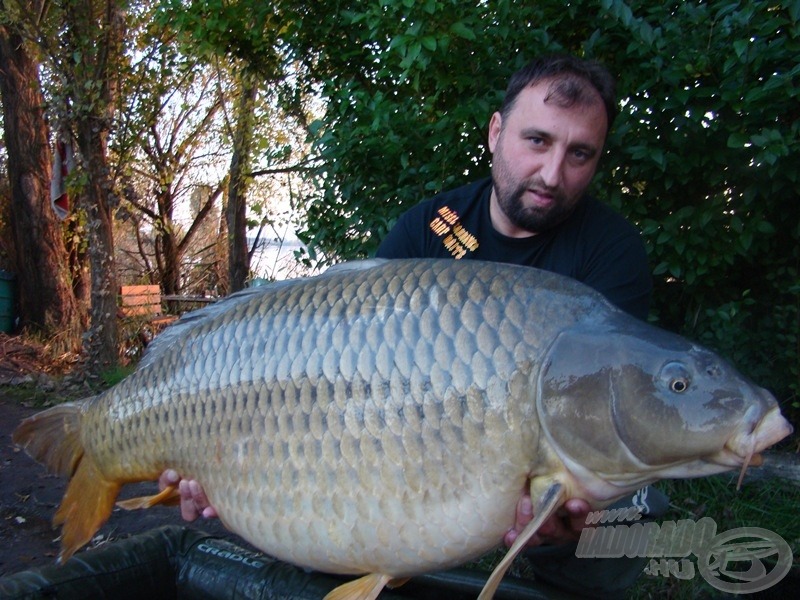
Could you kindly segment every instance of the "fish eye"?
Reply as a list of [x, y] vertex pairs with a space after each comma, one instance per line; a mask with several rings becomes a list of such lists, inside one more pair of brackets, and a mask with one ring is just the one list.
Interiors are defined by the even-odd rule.
[[691, 379], [689, 371], [682, 363], [676, 362], [670, 362], [663, 367], [660, 374], [661, 379], [672, 392], [678, 394], [682, 394], [688, 390], [691, 384]]
[[673, 392], [678, 393], [682, 393], [688, 389], [689, 384], [688, 380], [682, 378], [678, 378], [670, 381], [670, 388]]

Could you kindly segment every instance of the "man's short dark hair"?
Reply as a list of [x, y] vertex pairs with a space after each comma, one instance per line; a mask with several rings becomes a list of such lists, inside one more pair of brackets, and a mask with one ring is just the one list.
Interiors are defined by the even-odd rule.
[[594, 100], [592, 90], [598, 93], [602, 100], [606, 111], [609, 132], [618, 111], [615, 95], [615, 80], [605, 67], [596, 61], [586, 60], [569, 55], [545, 55], [535, 59], [513, 74], [510, 79], [500, 111], [504, 120], [512, 109], [518, 95], [525, 88], [549, 79], [552, 83], [544, 102], [552, 101], [565, 108], [577, 105], [590, 103]]

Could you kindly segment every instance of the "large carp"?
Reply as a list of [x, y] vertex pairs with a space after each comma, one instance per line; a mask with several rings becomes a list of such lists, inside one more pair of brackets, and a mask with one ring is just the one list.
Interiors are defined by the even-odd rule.
[[[253, 289], [190, 315], [158, 336], [137, 370], [118, 385], [90, 400], [58, 406], [22, 422], [13, 439], [53, 471], [72, 477], [54, 522], [63, 525], [63, 559], [85, 544], [109, 515], [122, 484], [155, 478], [168, 467], [200, 481], [226, 526], [262, 550], [288, 562], [327, 572], [367, 575], [332, 592], [333, 597], [374, 598], [388, 581], [462, 563], [495, 547], [514, 521], [516, 501], [529, 488], [538, 514], [491, 577], [483, 596], [491, 596], [509, 560], [549, 514], [571, 497], [583, 498], [599, 508], [659, 478], [701, 476], [759, 463], [759, 452], [792, 432], [773, 398], [710, 352], [622, 313], [586, 286], [567, 278], [530, 268], [472, 261], [401, 260], [373, 261], [332, 269], [320, 276]], [[170, 492], [148, 500], [161, 502]]]

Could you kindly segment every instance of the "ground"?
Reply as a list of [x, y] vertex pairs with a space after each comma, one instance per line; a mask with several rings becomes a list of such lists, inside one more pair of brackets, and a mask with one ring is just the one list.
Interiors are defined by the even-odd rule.
[[[0, 576], [53, 564], [59, 551], [59, 532], [51, 527], [51, 522], [64, 492], [66, 481], [59, 477], [48, 475], [42, 466], [36, 463], [12, 444], [11, 434], [20, 421], [42, 409], [31, 405], [25, 397], [35, 398], [36, 403], [47, 403], [48, 396], [56, 397], [65, 392], [63, 386], [69, 386], [68, 395], [75, 396], [84, 384], [79, 380], [63, 382], [63, 371], [69, 368], [68, 359], [59, 362], [45, 358], [41, 348], [20, 338], [0, 335], [0, 543]], [[174, 507], [156, 507], [148, 510], [130, 512], [116, 508], [109, 521], [100, 530], [90, 546], [95, 546], [168, 524], [185, 524]], [[124, 497], [146, 495], [156, 488], [155, 483], [145, 483], [126, 487]], [[214, 534], [227, 535], [217, 519], [190, 524]], [[242, 545], [238, 537], [235, 542]]]

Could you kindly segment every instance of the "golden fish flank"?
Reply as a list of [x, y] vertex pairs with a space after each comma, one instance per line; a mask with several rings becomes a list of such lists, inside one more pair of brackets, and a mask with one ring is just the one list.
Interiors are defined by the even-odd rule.
[[[135, 373], [108, 392], [79, 404], [57, 407], [22, 423], [14, 439], [55, 472], [73, 476], [55, 522], [64, 524], [62, 557], [66, 558], [86, 542], [109, 515], [120, 486], [127, 482], [155, 478], [167, 467], [200, 481], [227, 527], [271, 555], [316, 570], [370, 575], [335, 592], [342, 597], [367, 597], [390, 580], [460, 564], [496, 546], [513, 521], [515, 505], [529, 479], [538, 517], [509, 552], [509, 561], [540, 523], [570, 496], [584, 497], [599, 508], [649, 481], [665, 476], [694, 476], [727, 470], [745, 461], [745, 445], [759, 452], [789, 432], [772, 399], [710, 353], [620, 313], [594, 292], [572, 280], [532, 269], [471, 261], [408, 260], [345, 265], [318, 277], [259, 287], [187, 316], [158, 336]], [[655, 433], [628, 421], [613, 422], [619, 413], [670, 416]], [[692, 388], [676, 397], [662, 372], [691, 371]], [[482, 596], [491, 597], [508, 560], [493, 575]], [[654, 439], [670, 461], [665, 465], [647, 443]], [[617, 462], [617, 457], [639, 453], [647, 460]], [[682, 430], [682, 444], [669, 441], [669, 430]], [[139, 504], [166, 501], [170, 492]], [[625, 385], [638, 381], [635, 395]], [[731, 395], [737, 402], [718, 402]]]

